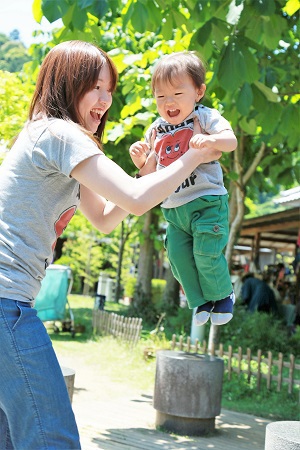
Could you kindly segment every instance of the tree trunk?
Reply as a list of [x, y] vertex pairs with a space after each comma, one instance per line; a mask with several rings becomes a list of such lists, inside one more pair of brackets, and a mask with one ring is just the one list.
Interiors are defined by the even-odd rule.
[[120, 298], [121, 292], [121, 286], [122, 268], [122, 264], [124, 251], [125, 241], [126, 243], [125, 235], [125, 231], [124, 222], [122, 222], [121, 225], [120, 239], [119, 243], [118, 260], [117, 266], [116, 283], [115, 296], [114, 300], [118, 303]]
[[[232, 183], [230, 206], [230, 232], [225, 254], [226, 259], [229, 265], [231, 264], [233, 249], [242, 226], [245, 210], [245, 187], [248, 181], [255, 171], [258, 165], [265, 155], [266, 147], [265, 143], [263, 141], [250, 166], [245, 169], [243, 163], [243, 156], [246, 150], [247, 142], [243, 133], [240, 129], [236, 135], [240, 135], [238, 148], [233, 153], [233, 161], [232, 168], [234, 172], [238, 174], [238, 180]], [[218, 326], [211, 326], [210, 328], [208, 349], [209, 353], [213, 350], [213, 346], [217, 346], [219, 339], [219, 330]]]
[[179, 307], [180, 303], [179, 294], [179, 287], [180, 289], [179, 283], [174, 277], [170, 267], [169, 267], [166, 273], [166, 286], [164, 294], [164, 306], [167, 313], [167, 314], [171, 314], [175, 312], [176, 312]]
[[151, 297], [151, 283], [153, 272], [154, 245], [154, 241], [152, 233], [153, 226], [157, 228], [158, 217], [153, 210], [149, 210], [144, 216], [143, 236], [143, 240], [140, 245], [140, 249], [138, 265], [138, 270], [137, 283], [140, 287], [141, 291], [146, 295]]

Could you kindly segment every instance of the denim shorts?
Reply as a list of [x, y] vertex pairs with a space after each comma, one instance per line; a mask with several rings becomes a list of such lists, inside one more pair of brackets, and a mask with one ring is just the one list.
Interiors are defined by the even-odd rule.
[[77, 427], [63, 376], [48, 334], [36, 311], [30, 303], [0, 298], [0, 347], [1, 351], [0, 378], [0, 450], [56, 450], [81, 449]]

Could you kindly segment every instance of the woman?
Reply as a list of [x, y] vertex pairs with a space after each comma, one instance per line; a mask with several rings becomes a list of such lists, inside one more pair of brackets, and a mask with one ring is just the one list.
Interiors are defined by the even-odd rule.
[[221, 153], [215, 150], [199, 151], [192, 148], [178, 161], [165, 170], [136, 179], [129, 176], [115, 163], [104, 155], [100, 143], [117, 81], [117, 71], [109, 57], [96, 46], [80, 41], [69, 41], [56, 46], [47, 55], [41, 67], [29, 113], [29, 120], [0, 168], [0, 336], [1, 356], [0, 379], [0, 449], [35, 450], [80, 449], [78, 432], [63, 377], [48, 335], [33, 306], [47, 267], [51, 262], [56, 241], [79, 206], [83, 213], [97, 229], [108, 234], [130, 213], [141, 215], [165, 198], [200, 164], [219, 158]]

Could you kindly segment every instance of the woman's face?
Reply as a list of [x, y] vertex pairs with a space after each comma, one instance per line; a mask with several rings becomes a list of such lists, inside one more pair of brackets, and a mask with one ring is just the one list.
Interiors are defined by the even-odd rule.
[[102, 117], [112, 104], [111, 77], [109, 67], [107, 63], [105, 62], [100, 71], [99, 76], [97, 82], [95, 86], [92, 90], [87, 92], [79, 102], [79, 112], [82, 120], [82, 124], [85, 128], [93, 133], [96, 133]]

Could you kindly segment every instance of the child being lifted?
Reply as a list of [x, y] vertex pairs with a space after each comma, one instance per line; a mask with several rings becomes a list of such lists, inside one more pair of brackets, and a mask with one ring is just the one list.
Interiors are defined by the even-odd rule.
[[[196, 325], [203, 325], [210, 318], [213, 325], [221, 325], [230, 321], [233, 315], [233, 307], [235, 300], [227, 262], [223, 253], [228, 240], [229, 227], [228, 218], [228, 194], [223, 182], [222, 168], [217, 160], [213, 162], [199, 165], [176, 191], [164, 200], [161, 205], [164, 217], [168, 224], [166, 235], [165, 245], [173, 274], [182, 286], [187, 298], [189, 308], [196, 308], [195, 321]], [[228, 121], [216, 110], [198, 104], [205, 94], [205, 66], [199, 57], [193, 52], [184, 51], [163, 56], [155, 66], [152, 79], [152, 89], [160, 115], [148, 129], [145, 136], [145, 141], [139, 141], [131, 145], [129, 151], [133, 162], [143, 175], [168, 166], [188, 150], [189, 146], [204, 149], [213, 148], [225, 152], [232, 152], [237, 147], [237, 140]]]

